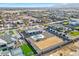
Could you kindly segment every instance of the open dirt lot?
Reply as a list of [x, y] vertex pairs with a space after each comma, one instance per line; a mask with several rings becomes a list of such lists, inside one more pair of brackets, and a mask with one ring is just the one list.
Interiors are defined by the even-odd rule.
[[59, 55], [66, 56], [71, 56], [75, 55], [75, 56], [79, 54], [79, 53], [76, 52], [79, 51], [79, 46], [78, 42], [75, 43], [73, 45], [73, 43], [63, 47], [58, 50], [54, 53], [50, 53], [50, 56], [61, 56]]
[[44, 49], [48, 47], [53, 46], [62, 42], [63, 42], [63, 40], [55, 36], [51, 37], [50, 37], [38, 42], [35, 42], [36, 46], [40, 49]]

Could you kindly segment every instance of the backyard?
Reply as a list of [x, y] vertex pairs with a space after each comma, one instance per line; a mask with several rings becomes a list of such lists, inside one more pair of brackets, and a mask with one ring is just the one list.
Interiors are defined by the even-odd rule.
[[79, 31], [73, 31], [69, 32], [70, 35], [73, 36], [79, 36]]

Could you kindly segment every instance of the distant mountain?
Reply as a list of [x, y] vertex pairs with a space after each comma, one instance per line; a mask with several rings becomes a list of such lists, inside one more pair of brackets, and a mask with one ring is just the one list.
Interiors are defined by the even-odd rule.
[[55, 8], [79, 8], [79, 3], [54, 3], [52, 7]]

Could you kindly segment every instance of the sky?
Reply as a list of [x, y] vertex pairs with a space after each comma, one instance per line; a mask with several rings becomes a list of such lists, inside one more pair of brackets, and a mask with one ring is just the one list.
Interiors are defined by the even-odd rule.
[[53, 7], [57, 8], [66, 7], [64, 8], [71, 7], [79, 7], [79, 3], [0, 3], [0, 7], [28, 7], [26, 8], [30, 7], [34, 8], [32, 7], [52, 7], [53, 9]]
[[52, 7], [54, 5], [51, 3], [0, 3], [0, 7]]

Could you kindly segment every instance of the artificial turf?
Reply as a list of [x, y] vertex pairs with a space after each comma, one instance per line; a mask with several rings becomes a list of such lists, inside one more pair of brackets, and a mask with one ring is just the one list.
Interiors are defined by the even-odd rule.
[[26, 44], [22, 44], [24, 45], [21, 45], [21, 50], [22, 48], [23, 53], [25, 56], [29, 56], [34, 55], [34, 53], [31, 48], [28, 48], [30, 47]]

